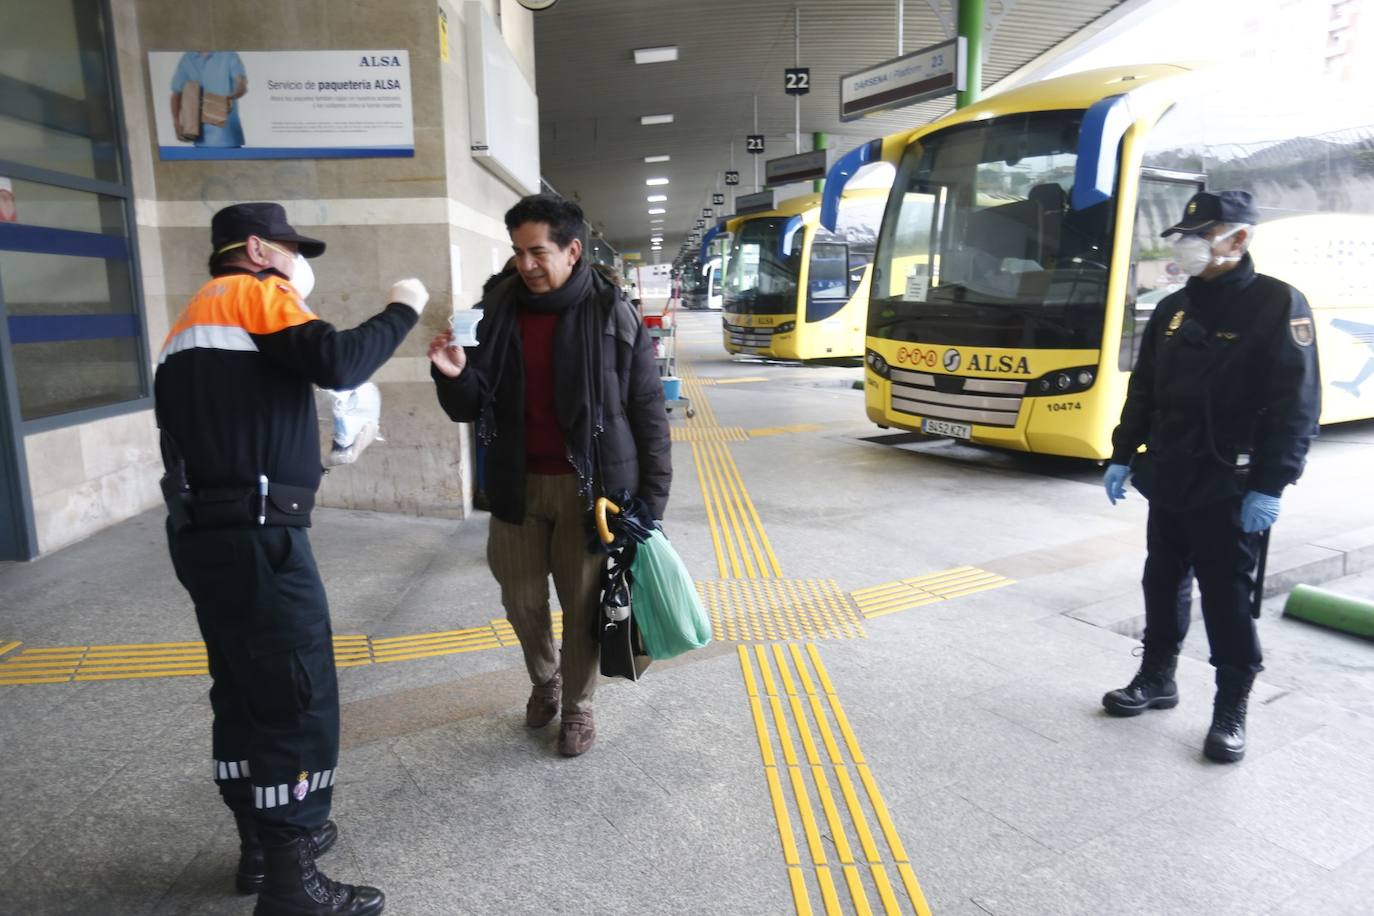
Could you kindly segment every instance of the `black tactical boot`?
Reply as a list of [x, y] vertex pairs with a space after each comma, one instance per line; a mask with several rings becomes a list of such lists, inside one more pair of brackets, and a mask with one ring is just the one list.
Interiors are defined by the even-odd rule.
[[266, 879], [254, 911], [254, 916], [372, 916], [382, 913], [384, 906], [384, 895], [379, 889], [367, 886], [354, 886], [333, 881], [317, 870], [309, 837], [299, 837], [287, 846], [264, 848]]
[[[259, 893], [265, 880], [265, 871], [263, 849], [259, 841], [255, 821], [249, 812], [235, 812], [235, 819], [240, 841], [240, 858], [235, 881], [237, 892], [246, 895]], [[314, 855], [318, 857], [330, 850], [337, 840], [338, 832], [336, 823], [329, 820], [310, 834]]]
[[1169, 654], [1147, 649], [1143, 654], [1140, 668], [1130, 683], [1125, 687], [1106, 693], [1103, 698], [1103, 706], [1110, 715], [1121, 717], [1136, 716], [1148, 709], [1169, 709], [1178, 705], [1179, 700], [1175, 674], [1178, 657], [1176, 653]]
[[1248, 701], [1255, 674], [1249, 670], [1228, 666], [1218, 666], [1216, 674], [1217, 693], [1215, 697], [1212, 723], [1204, 744], [1204, 756], [1216, 762], [1235, 762], [1241, 760], [1245, 754], [1246, 736], [1245, 731]]

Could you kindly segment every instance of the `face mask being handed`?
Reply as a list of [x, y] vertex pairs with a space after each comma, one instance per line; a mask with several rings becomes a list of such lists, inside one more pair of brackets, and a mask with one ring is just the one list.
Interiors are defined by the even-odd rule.
[[1239, 231], [1238, 227], [1211, 241], [1200, 236], [1183, 236], [1173, 242], [1173, 251], [1174, 261], [1184, 273], [1191, 277], [1199, 276], [1211, 266], [1242, 260], [1240, 256], [1213, 256], [1214, 246]]
[[308, 259], [298, 253], [295, 257], [295, 261], [292, 276], [290, 282], [302, 300], [307, 299], [315, 284], [315, 275]]

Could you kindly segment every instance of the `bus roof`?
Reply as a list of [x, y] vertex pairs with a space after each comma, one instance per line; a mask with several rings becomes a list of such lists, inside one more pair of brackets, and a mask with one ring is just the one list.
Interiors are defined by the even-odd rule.
[[1086, 109], [1102, 99], [1139, 89], [1151, 84], [1191, 73], [1197, 68], [1190, 64], [1142, 64], [1092, 70], [1027, 84], [985, 98], [974, 104], [950, 113], [934, 122], [897, 134], [890, 135], [884, 139], [884, 155], [893, 150], [893, 143], [902, 149], [922, 135], [957, 124], [1032, 111]]
[[[800, 215], [808, 222], [812, 222], [819, 218], [822, 195], [818, 193], [810, 193], [780, 201], [776, 209], [742, 215], [729, 219], [726, 223], [726, 230], [732, 233], [737, 232], [740, 226], [749, 220], [774, 217], [787, 217]], [[844, 191], [842, 200], [886, 199], [890, 192], [890, 188], [859, 188]]]

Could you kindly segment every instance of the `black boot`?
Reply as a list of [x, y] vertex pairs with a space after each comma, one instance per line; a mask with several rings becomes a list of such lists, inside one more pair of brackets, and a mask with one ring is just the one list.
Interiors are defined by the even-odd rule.
[[[235, 882], [237, 892], [246, 895], [259, 893], [265, 881], [265, 870], [263, 850], [258, 838], [256, 822], [249, 812], [234, 812], [235, 819], [240, 841], [240, 857]], [[321, 856], [332, 848], [338, 837], [337, 825], [331, 819], [310, 834], [314, 856]]]
[[308, 837], [299, 837], [287, 846], [264, 848], [266, 880], [254, 911], [254, 916], [373, 916], [383, 911], [384, 895], [379, 889], [367, 886], [354, 886], [333, 881], [318, 871]]
[[1128, 686], [1105, 693], [1102, 702], [1107, 712], [1113, 716], [1126, 717], [1138, 715], [1148, 709], [1169, 709], [1178, 705], [1179, 699], [1175, 676], [1178, 655], [1147, 649], [1143, 654], [1140, 668]]
[[1246, 742], [1245, 731], [1248, 701], [1255, 674], [1249, 670], [1230, 666], [1218, 666], [1216, 674], [1217, 693], [1215, 697], [1212, 723], [1204, 744], [1204, 756], [1216, 762], [1236, 762], [1244, 757]]

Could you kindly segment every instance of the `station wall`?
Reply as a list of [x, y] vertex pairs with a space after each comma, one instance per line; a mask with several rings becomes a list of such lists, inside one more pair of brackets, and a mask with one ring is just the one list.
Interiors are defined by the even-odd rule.
[[[382, 436], [358, 464], [332, 470], [319, 491], [321, 505], [462, 519], [470, 511], [473, 470], [468, 429], [449, 422], [436, 405], [425, 353], [429, 339], [444, 328], [455, 301], [465, 306], [477, 301], [483, 280], [505, 262], [510, 246], [501, 217], [520, 195], [471, 159], [464, 49], [467, 5], [446, 0], [389, 0], [384, 4], [342, 4], [319, 0], [262, 0], [248, 5], [195, 0], [119, 0], [110, 4], [125, 124], [151, 363], [177, 314], [206, 278], [210, 216], [223, 205], [250, 200], [279, 200], [296, 228], [327, 241], [329, 251], [314, 263], [318, 283], [308, 302], [318, 315], [339, 327], [352, 327], [382, 309], [393, 280], [420, 276], [432, 294], [420, 324], [374, 378], [383, 393]], [[202, 161], [161, 161], [158, 157], [152, 106], [169, 103], [169, 89], [149, 86], [147, 51], [203, 48], [233, 50], [409, 50], [415, 135], [414, 158]], [[48, 552], [158, 505], [159, 454], [152, 410], [146, 409], [111, 418], [29, 434], [24, 440], [39, 553]], [[532, 85], [534, 80], [533, 16], [512, 0], [482, 0]], [[441, 57], [438, 9], [447, 13], [448, 62]], [[320, 396], [321, 441], [327, 444], [330, 426], [329, 401]]]

